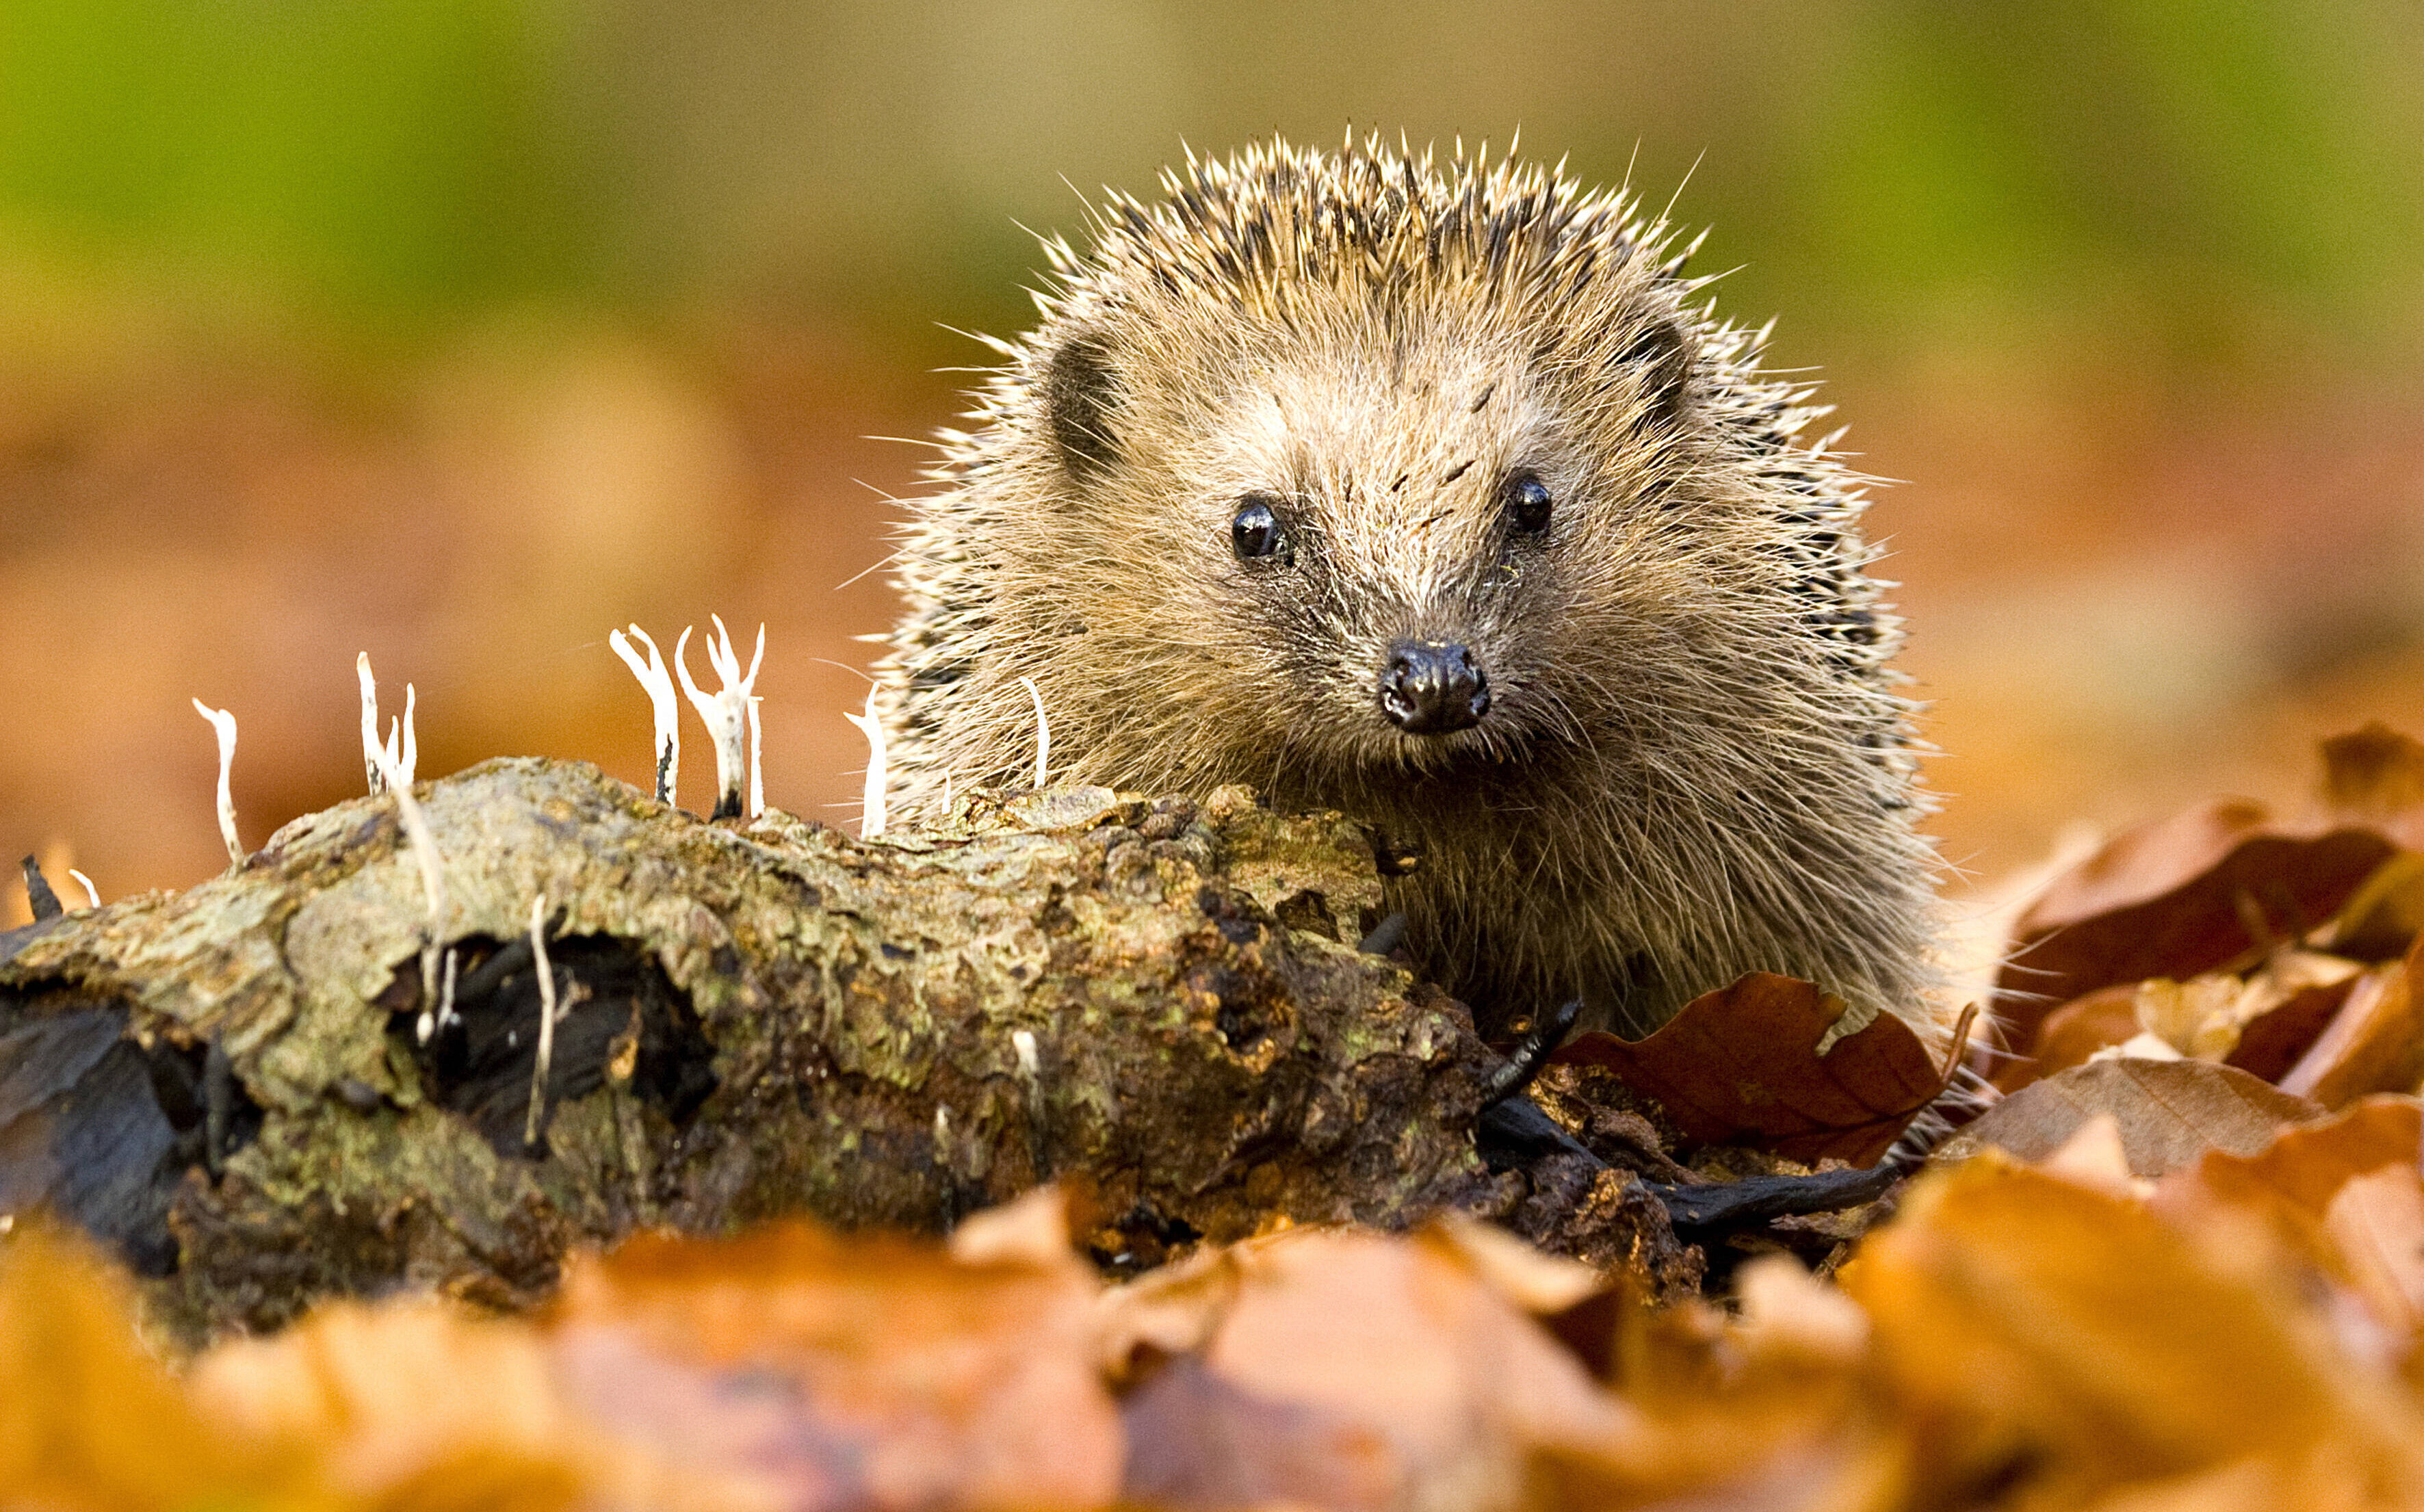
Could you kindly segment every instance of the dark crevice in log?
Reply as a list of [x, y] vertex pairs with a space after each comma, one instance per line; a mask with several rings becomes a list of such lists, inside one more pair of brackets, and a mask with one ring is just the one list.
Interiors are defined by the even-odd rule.
[[[387, 1031], [394, 1052], [415, 1063], [424, 1094], [437, 1106], [470, 1119], [499, 1155], [513, 1158], [543, 1157], [554, 1112], [562, 1104], [586, 1097], [612, 1080], [659, 1107], [678, 1134], [714, 1090], [713, 1049], [687, 998], [632, 942], [604, 935], [559, 938], [548, 946], [558, 1007], [537, 1145], [523, 1138], [535, 1074], [543, 998], [528, 937], [503, 942], [475, 934], [452, 942], [458, 976], [450, 1013], [438, 1024], [440, 1004], [422, 1001], [419, 958], [401, 963], [381, 1004], [391, 1004]], [[425, 1042], [418, 1030], [424, 1012], [433, 1023]]]

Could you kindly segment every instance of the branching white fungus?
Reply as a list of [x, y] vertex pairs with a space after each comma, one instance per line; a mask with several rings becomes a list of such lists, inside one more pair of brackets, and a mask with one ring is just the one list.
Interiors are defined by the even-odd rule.
[[622, 630], [610, 631], [609, 644], [633, 674], [650, 698], [654, 724], [655, 754], [655, 797], [668, 806], [676, 802], [679, 761], [678, 708], [674, 682], [653, 640], [635, 623], [629, 627], [630, 634], [646, 646], [647, 658], [644, 664]]

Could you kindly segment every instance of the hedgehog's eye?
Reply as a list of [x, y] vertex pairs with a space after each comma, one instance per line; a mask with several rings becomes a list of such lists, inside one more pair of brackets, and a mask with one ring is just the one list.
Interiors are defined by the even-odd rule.
[[1284, 544], [1283, 530], [1271, 499], [1267, 495], [1250, 494], [1243, 498], [1232, 523], [1232, 543], [1235, 553], [1241, 560], [1267, 558], [1281, 553]]
[[1523, 533], [1538, 534], [1549, 526], [1555, 501], [1546, 485], [1531, 472], [1517, 472], [1507, 477], [1501, 489], [1502, 502], [1513, 525]]

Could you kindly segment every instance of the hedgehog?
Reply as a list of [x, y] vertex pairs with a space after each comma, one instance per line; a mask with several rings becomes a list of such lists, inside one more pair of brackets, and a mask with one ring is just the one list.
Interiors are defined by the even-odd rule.
[[878, 676], [898, 815], [933, 815], [949, 791], [1031, 778], [1039, 700], [1059, 779], [1184, 795], [1243, 783], [1278, 807], [1343, 811], [1374, 834], [1411, 963], [1498, 1031], [1579, 1001], [1584, 1023], [1639, 1035], [1696, 996], [1762, 970], [1810, 979], [1847, 1004], [1846, 1027], [1891, 1011], [1938, 1042], [1933, 858], [1910, 702], [1889, 662], [1902, 636], [1858, 527], [1869, 485], [1812, 427], [1814, 387], [1762, 374], [1767, 335], [1717, 318], [1667, 217], [1509, 153], [1417, 153], [1351, 135], [1336, 153], [1271, 141], [1164, 172], [1157, 202], [1114, 193], [1089, 213], [1085, 249], [1053, 238], [1036, 327], [1009, 342], [905, 523], [897, 576], [905, 607]]

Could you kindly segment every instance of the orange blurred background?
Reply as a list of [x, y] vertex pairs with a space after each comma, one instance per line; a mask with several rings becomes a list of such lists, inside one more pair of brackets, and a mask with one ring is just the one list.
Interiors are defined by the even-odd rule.
[[[673, 4], [653, 0], [13, 0], [0, 29], [0, 849], [89, 872], [104, 898], [200, 881], [224, 864], [212, 818], [213, 740], [190, 696], [238, 715], [235, 799], [246, 841], [360, 788], [354, 654], [370, 653], [391, 708], [416, 684], [423, 776], [507, 753], [585, 757], [638, 782], [649, 770], [646, 701], [603, 642], [612, 626], [764, 625], [768, 800], [814, 819], [850, 819], [864, 749], [844, 720], [893, 603], [881, 571], [896, 496], [919, 486], [914, 439], [949, 422], [981, 348], [953, 332], [1018, 328], [1038, 231], [1076, 229], [1081, 189], [1145, 189], [1185, 144], [1217, 153], [1273, 129], [1328, 143], [1352, 123], [1426, 141], [1509, 137], [1589, 182], [1630, 181], [1713, 235], [1699, 263], [1735, 319], [1779, 317], [1777, 361], [1821, 366], [1866, 469], [1893, 480], [1872, 516], [1913, 629], [1905, 663], [1930, 700], [1946, 855], [1978, 881], [2033, 863], [2068, 822], [2119, 822], [2222, 788], [2294, 800], [2314, 735], [2371, 717], [2424, 731], [2424, 13], [2394, 0], [2184, 4]], [[711, 766], [694, 724], [685, 800], [701, 807]]]

